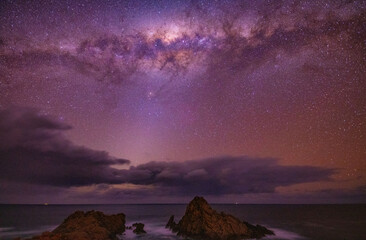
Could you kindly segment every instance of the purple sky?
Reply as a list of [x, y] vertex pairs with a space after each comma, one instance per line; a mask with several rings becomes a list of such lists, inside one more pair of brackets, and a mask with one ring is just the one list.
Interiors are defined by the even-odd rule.
[[271, 203], [366, 203], [366, 5], [364, 1], [233, 1], [121, 1], [113, 0], [33, 1], [29, 2], [8, 0], [1, 3], [0, 14], [0, 203], [115, 203], [184, 202], [196, 195], [204, 195], [210, 202]]

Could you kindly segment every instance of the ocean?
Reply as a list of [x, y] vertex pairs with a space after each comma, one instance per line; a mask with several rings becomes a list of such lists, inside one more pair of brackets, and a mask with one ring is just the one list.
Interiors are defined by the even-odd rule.
[[[264, 238], [262, 239], [280, 240], [312, 240], [366, 240], [366, 204], [358, 205], [257, 205], [239, 204], [235, 205], [219, 204], [213, 204], [211, 205], [215, 210], [229, 213], [241, 219], [253, 224], [260, 224], [274, 231], [276, 235]], [[144, 222], [147, 233], [148, 234], [137, 236], [127, 229], [126, 234], [121, 236], [121, 239], [158, 240], [166, 240], [183, 239], [176, 236], [164, 227], [171, 215], [175, 215], [176, 222], [183, 216], [186, 204], [143, 204], [135, 205], [125, 204], [123, 205], [12, 205], [0, 205], [0, 240], [9, 240], [18, 237], [30, 237], [41, 233], [45, 231], [50, 231], [60, 224], [69, 215], [77, 210], [87, 211], [92, 210], [97, 210], [109, 214], [122, 213], [126, 214], [127, 225], [131, 225], [135, 222]]]

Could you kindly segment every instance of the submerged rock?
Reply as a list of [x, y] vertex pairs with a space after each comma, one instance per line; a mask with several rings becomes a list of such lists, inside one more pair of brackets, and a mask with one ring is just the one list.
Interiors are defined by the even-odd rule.
[[143, 234], [147, 232], [144, 230], [144, 224], [142, 223], [135, 223], [131, 226], [135, 228], [133, 231], [135, 234]]
[[122, 234], [125, 230], [125, 214], [107, 215], [98, 211], [90, 211], [85, 213], [82, 211], [76, 211], [64, 220], [64, 222], [51, 232], [44, 232], [42, 235], [31, 238], [31, 240], [116, 240], [118, 234]]
[[273, 235], [273, 232], [259, 225], [255, 226], [245, 222], [243, 222], [231, 215], [223, 213], [219, 213], [212, 209], [211, 207], [203, 197], [195, 197], [189, 204], [186, 209], [185, 215], [181, 219], [178, 224], [175, 223], [174, 216], [171, 216], [166, 226], [168, 228], [170, 228], [173, 232], [177, 232], [177, 235], [185, 237], [189, 237], [194, 239], [211, 240], [245, 239], [252, 238], [259, 238], [267, 235]]

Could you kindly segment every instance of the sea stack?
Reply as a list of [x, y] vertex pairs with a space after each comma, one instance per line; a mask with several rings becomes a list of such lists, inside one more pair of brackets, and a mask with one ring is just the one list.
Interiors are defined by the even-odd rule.
[[174, 220], [174, 216], [171, 216], [166, 226], [168, 228], [175, 232], [180, 236], [187, 237], [199, 240], [234, 240], [239, 239], [260, 238], [266, 235], [273, 235], [274, 233], [262, 226], [258, 225], [254, 226], [246, 222], [241, 221], [233, 216], [228, 214], [215, 212], [203, 197], [195, 197], [187, 206], [185, 214], [177, 225]]
[[122, 234], [125, 230], [125, 215], [121, 213], [114, 215], [105, 215], [104, 213], [97, 211], [92, 211], [86, 212], [80, 211], [76, 211], [64, 220], [64, 222], [51, 232], [46, 232], [39, 236], [34, 237], [29, 240], [118, 240], [117, 235]]

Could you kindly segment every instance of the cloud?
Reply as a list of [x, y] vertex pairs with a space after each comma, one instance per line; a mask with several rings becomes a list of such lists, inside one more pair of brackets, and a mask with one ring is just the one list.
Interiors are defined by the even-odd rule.
[[110, 156], [106, 152], [93, 150], [73, 144], [62, 135], [63, 131], [71, 129], [69, 125], [53, 120], [49, 117], [41, 114], [33, 109], [25, 108], [11, 108], [0, 110], [0, 140], [1, 144], [0, 149], [0, 179], [10, 181], [44, 185], [61, 186], [75, 186], [99, 183], [114, 183], [119, 181], [115, 174], [116, 169], [112, 168], [111, 165], [118, 164], [128, 164], [129, 160], [114, 158]]
[[164, 194], [173, 194], [177, 195], [194, 194], [222, 195], [227, 194], [266, 193], [274, 192], [276, 187], [294, 185], [292, 184], [322, 181], [329, 181], [336, 170], [326, 168], [306, 166], [285, 166], [279, 165], [278, 160], [273, 158], [253, 158], [245, 156], [234, 157], [230, 156], [179, 162], [151, 162], [134, 167], [127, 170], [120, 170], [125, 182], [140, 185], [152, 185], [159, 189], [163, 189]]
[[[246, 156], [226, 156], [179, 162], [150, 162], [121, 170], [111, 167], [116, 164], [128, 164], [129, 160], [113, 158], [103, 151], [98, 151], [75, 145], [63, 136], [64, 131], [71, 129], [69, 125], [53, 120], [49, 117], [27, 108], [8, 108], [0, 111], [0, 170], [0, 179], [5, 185], [12, 183], [28, 185], [30, 184], [48, 186], [55, 188], [86, 187], [93, 192], [93, 186], [109, 186], [102, 191], [105, 196], [111, 195], [116, 196], [127, 194], [139, 196], [144, 195], [167, 196], [171, 195], [178, 196], [202, 194], [218, 196], [229, 194], [274, 193], [277, 187], [303, 183], [322, 181], [329, 181], [336, 170], [322, 167], [304, 166], [284, 166], [279, 164], [276, 158], [254, 158]], [[95, 192], [101, 192], [99, 188]]]

